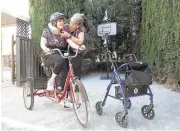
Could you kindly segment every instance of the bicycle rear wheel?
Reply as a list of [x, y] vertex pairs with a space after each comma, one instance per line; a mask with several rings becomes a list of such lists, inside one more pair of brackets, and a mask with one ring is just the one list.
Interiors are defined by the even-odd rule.
[[33, 86], [33, 78], [28, 78], [24, 85], [23, 90], [23, 95], [24, 103], [25, 107], [29, 110], [33, 110], [32, 109], [34, 105], [34, 101]]
[[87, 127], [88, 124], [90, 119], [90, 106], [88, 96], [84, 86], [80, 80], [76, 79], [73, 82], [72, 87], [73, 85], [73, 92], [70, 92], [74, 94], [70, 96], [74, 97], [72, 98], [73, 102], [73, 107], [77, 118], [79, 122], [83, 127]]

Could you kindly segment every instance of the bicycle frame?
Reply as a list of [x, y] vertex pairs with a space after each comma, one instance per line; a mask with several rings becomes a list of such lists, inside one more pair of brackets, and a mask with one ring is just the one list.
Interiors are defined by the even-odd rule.
[[54, 90], [52, 91], [47, 91], [45, 87], [45, 89], [43, 89], [44, 91], [42, 93], [38, 93], [39, 90], [42, 90], [42, 89], [36, 89], [34, 92], [34, 97], [35, 95], [42, 96], [40, 95], [45, 96], [46, 96], [50, 98], [57, 98], [57, 102], [59, 103], [66, 95], [68, 88], [69, 86], [70, 88], [71, 93], [71, 97], [74, 103], [74, 96], [72, 84], [74, 78], [75, 79], [77, 78], [74, 76], [74, 72], [72, 64], [71, 59], [77, 56], [78, 51], [76, 51], [76, 54], [72, 57], [73, 56], [64, 57], [60, 51], [59, 52], [63, 58], [68, 58], [69, 64], [69, 72], [68, 70], [67, 76], [65, 82], [63, 91], [61, 92], [58, 91], [56, 85], [56, 81], [54, 81]]
[[[34, 96], [36, 95], [41, 96], [45, 96], [51, 100], [57, 103], [58, 103], [63, 99], [65, 98], [65, 102], [64, 99], [61, 104], [63, 104], [64, 108], [71, 108], [71, 105], [73, 106], [73, 109], [77, 118], [77, 119], [80, 124], [81, 125], [86, 128], [89, 122], [90, 118], [90, 106], [88, 96], [85, 88], [83, 84], [80, 80], [75, 77], [73, 68], [72, 63], [72, 59], [76, 57], [79, 49], [84, 49], [79, 47], [76, 51], [76, 53], [74, 54], [69, 54], [69, 47], [67, 53], [62, 54], [61, 50], [57, 49], [52, 49], [52, 51], [59, 51], [60, 54], [63, 58], [68, 59], [69, 65], [69, 71], [67, 72], [67, 76], [65, 81], [64, 88], [62, 92], [58, 91], [58, 89], [56, 83], [56, 79], [54, 79], [54, 87], [53, 85], [54, 90], [47, 90], [47, 88], [43, 83], [41, 87], [35, 87], [36, 84], [34, 78], [27, 78], [27, 82], [24, 84], [23, 93], [24, 102], [26, 109], [31, 110], [33, 110], [32, 109], [34, 105]], [[70, 98], [70, 100], [71, 101], [66, 100], [69, 94]], [[67, 101], [69, 104], [69, 102], [72, 104], [70, 105], [66, 105]], [[46, 83], [48, 86], [48, 84], [46, 79]], [[42, 92], [37, 92], [41, 90]], [[57, 52], [53, 52], [51, 53], [55, 53]], [[70, 92], [69, 90], [70, 88]]]
[[73, 79], [77, 79], [76, 78], [74, 75], [74, 71], [72, 66], [71, 59], [67, 59], [69, 60], [69, 69], [66, 79], [64, 86], [64, 90], [62, 91], [63, 93], [60, 92], [60, 93], [56, 90], [58, 101], [59, 102], [64, 98], [67, 92], [68, 88], [69, 86], [70, 88], [71, 94], [72, 96], [71, 97], [73, 98], [73, 102], [74, 100], [73, 88], [72, 85]]

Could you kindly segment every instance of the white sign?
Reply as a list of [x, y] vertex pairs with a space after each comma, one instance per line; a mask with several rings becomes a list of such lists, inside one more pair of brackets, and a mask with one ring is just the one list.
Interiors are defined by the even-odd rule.
[[116, 23], [114, 22], [110, 22], [112, 23], [105, 23], [98, 25], [97, 30], [98, 37], [99, 36], [103, 36], [107, 34], [110, 35], [116, 35]]

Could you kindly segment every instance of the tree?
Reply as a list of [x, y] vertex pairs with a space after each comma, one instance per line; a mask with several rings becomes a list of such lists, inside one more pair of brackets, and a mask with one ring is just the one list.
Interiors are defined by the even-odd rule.
[[[87, 53], [86, 57], [90, 57], [93, 58], [96, 53], [95, 49], [96, 50], [99, 50], [101, 42], [102, 42], [101, 38], [97, 36], [96, 29], [97, 25], [101, 23], [103, 19], [105, 10], [107, 9], [109, 13], [109, 17], [113, 22], [117, 22], [117, 34], [114, 38], [116, 46], [115, 49], [118, 52], [124, 52], [122, 53], [132, 52], [134, 48], [134, 45], [138, 45], [138, 41], [139, 37], [138, 38], [139, 30], [139, 23], [140, 23], [139, 19], [140, 15], [139, 13], [140, 9], [137, 5], [138, 2], [133, 0], [29, 0], [30, 13], [32, 32], [32, 39], [37, 53], [40, 48], [39, 49], [40, 38], [42, 31], [47, 25], [49, 21], [49, 18], [52, 13], [56, 11], [62, 12], [66, 14], [67, 18], [66, 22], [69, 22], [69, 18], [75, 13], [78, 12], [86, 14], [87, 22], [86, 43], [90, 53]], [[119, 47], [121, 46], [124, 45], [125, 49], [120, 49]]]
[[142, 1], [142, 13], [141, 34], [141, 54], [142, 58], [149, 62], [152, 66], [155, 75], [158, 82], [162, 82], [173, 83], [178, 87], [180, 86], [180, 73], [179, 75], [180, 69], [180, 36], [180, 22], [179, 24], [180, 18], [179, 14], [180, 10], [180, 2], [177, 0], [159, 0], [155, 1], [151, 0], [152, 1]]

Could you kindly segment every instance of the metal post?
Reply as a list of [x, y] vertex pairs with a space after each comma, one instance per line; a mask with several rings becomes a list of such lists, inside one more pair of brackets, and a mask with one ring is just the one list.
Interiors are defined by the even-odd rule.
[[[109, 79], [109, 75], [108, 66], [108, 46], [107, 44], [106, 51], [106, 59], [107, 71], [107, 79]], [[106, 39], [107, 39], [107, 38], [106, 37]]]
[[14, 47], [15, 43], [14, 39], [14, 35], [12, 35], [12, 39], [11, 48], [11, 64], [12, 62], [11, 67], [11, 79], [13, 84], [14, 84], [15, 78], [15, 67], [14, 54]]
[[20, 72], [20, 38], [18, 37], [16, 37], [16, 86], [19, 87], [20, 87], [21, 76], [20, 78], [21, 75]]

